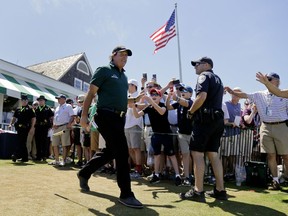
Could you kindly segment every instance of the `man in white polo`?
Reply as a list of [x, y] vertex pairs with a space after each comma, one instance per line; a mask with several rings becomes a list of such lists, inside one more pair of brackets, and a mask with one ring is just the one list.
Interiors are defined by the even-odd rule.
[[[66, 96], [62, 94], [54, 98], [58, 99], [59, 106], [55, 109], [55, 112], [53, 122], [53, 129], [52, 144], [54, 152], [55, 159], [56, 160], [48, 164], [53, 165], [57, 165], [64, 166], [68, 151], [67, 150], [71, 143], [70, 140], [70, 136], [71, 124], [73, 123], [74, 119], [74, 113], [73, 109], [71, 105], [66, 103]], [[59, 147], [60, 143], [61, 143], [63, 150], [63, 156], [62, 154], [63, 159], [60, 163], [59, 158]]]

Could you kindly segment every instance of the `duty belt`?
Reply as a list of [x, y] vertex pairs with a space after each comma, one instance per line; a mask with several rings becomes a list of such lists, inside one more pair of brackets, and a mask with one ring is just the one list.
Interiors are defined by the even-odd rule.
[[21, 128], [27, 128], [30, 127], [24, 124], [18, 124], [18, 127]]

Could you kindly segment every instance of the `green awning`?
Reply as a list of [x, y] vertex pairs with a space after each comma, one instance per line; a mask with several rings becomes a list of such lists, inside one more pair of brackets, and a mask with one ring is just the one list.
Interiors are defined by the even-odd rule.
[[0, 93], [3, 94], [20, 99], [22, 94], [27, 94], [30, 102], [31, 101], [32, 101], [39, 97], [40, 95], [44, 95], [47, 100], [46, 104], [50, 106], [54, 107], [57, 102], [57, 99], [55, 99], [55, 96], [64, 93], [57, 91], [50, 89], [52, 88], [42, 86], [38, 84], [23, 80], [19, 78], [15, 78], [9, 75], [2, 73], [0, 73]]

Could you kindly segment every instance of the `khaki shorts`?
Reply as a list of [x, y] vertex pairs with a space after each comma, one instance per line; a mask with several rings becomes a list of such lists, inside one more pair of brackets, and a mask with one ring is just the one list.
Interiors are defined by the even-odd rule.
[[260, 136], [261, 152], [268, 153], [276, 153], [279, 155], [287, 155], [288, 153], [288, 128], [286, 124], [285, 123], [277, 124], [271, 125], [273, 124], [268, 124], [262, 123], [260, 129]]
[[90, 147], [91, 151], [99, 151], [99, 132], [97, 131], [91, 131], [90, 134], [90, 143], [91, 141]]
[[128, 146], [128, 148], [140, 148], [141, 146], [142, 129], [137, 125], [134, 126], [130, 128], [125, 128], [125, 134]]
[[106, 143], [104, 139], [100, 133], [99, 134], [99, 148], [101, 149], [106, 148]]
[[144, 131], [143, 138], [144, 136], [144, 141], [146, 148], [147, 152], [149, 152], [149, 150], [151, 143], [151, 138], [153, 131], [152, 132], [152, 127], [150, 126], [145, 126]]
[[[67, 129], [67, 125], [62, 125], [64, 126], [61, 126], [56, 129], [54, 129], [52, 137], [52, 146], [60, 146], [58, 145], [62, 144], [62, 146], [69, 146], [71, 145], [70, 138], [70, 129]], [[65, 132], [60, 135], [53, 135], [55, 134], [59, 132], [60, 132], [63, 131]]]
[[182, 154], [189, 153], [190, 153], [189, 147], [190, 143], [191, 135], [182, 134], [178, 134], [178, 141], [180, 150]]

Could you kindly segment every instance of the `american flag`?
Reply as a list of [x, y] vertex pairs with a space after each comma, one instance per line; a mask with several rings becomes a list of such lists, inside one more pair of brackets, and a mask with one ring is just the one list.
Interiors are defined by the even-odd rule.
[[174, 10], [168, 21], [158, 30], [150, 36], [151, 40], [156, 43], [155, 44], [156, 48], [155, 47], [154, 53], [155, 53], [160, 49], [166, 46], [170, 39], [176, 36], [175, 21], [175, 10]]

